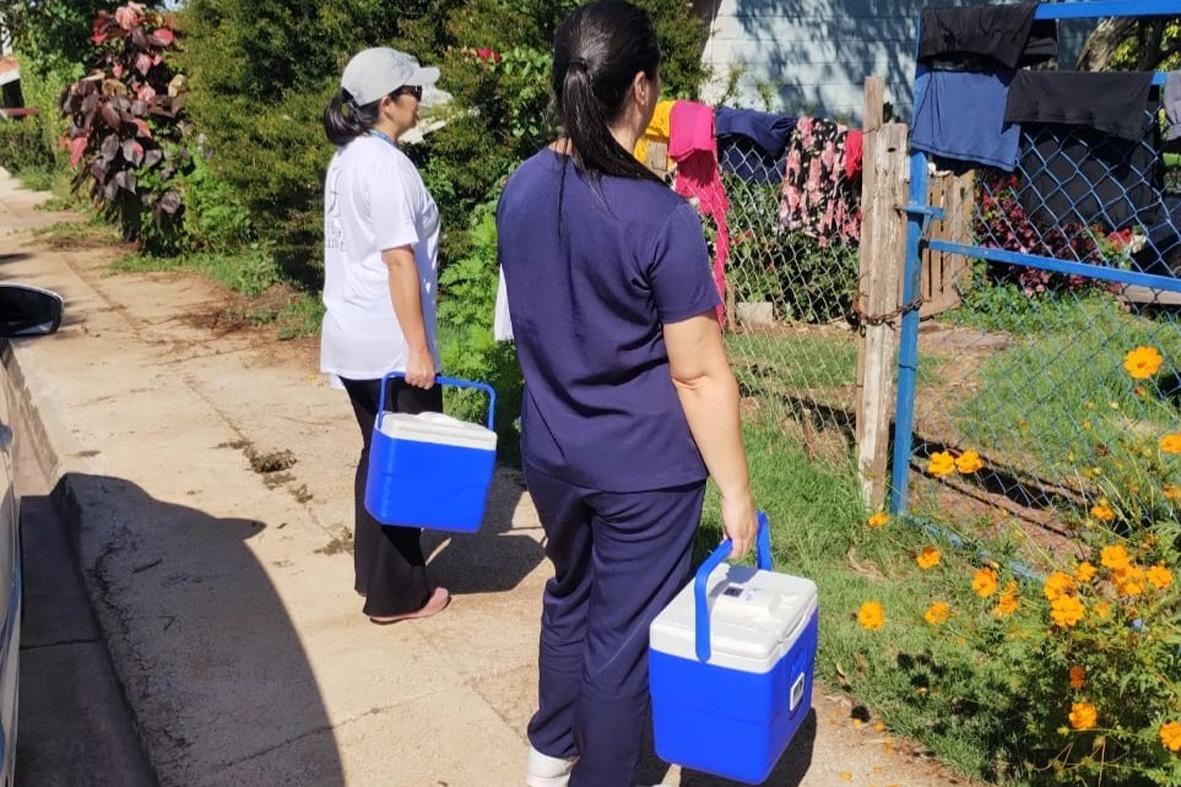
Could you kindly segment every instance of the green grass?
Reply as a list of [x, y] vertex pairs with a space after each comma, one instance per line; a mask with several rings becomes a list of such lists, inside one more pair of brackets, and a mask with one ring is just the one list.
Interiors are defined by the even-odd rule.
[[51, 225], [34, 230], [34, 237], [53, 245], [61, 247], [95, 245], [114, 245], [120, 242], [120, 236], [116, 229], [96, 215], [91, 215], [88, 221], [76, 221], [70, 220], [57, 222]]
[[[801, 447], [772, 424], [749, 420], [744, 430], [756, 503], [771, 519], [776, 570], [811, 578], [820, 587], [821, 637], [817, 675], [831, 687], [844, 689], [870, 708], [894, 732], [923, 742], [941, 759], [966, 772], [979, 775], [991, 773], [997, 753], [1005, 744], [996, 737], [1002, 726], [995, 717], [965, 712], [956, 698], [981, 699], [1004, 674], [997, 668], [966, 669], [981, 656], [947, 638], [936, 638], [921, 617], [935, 592], [936, 576], [921, 575], [910, 556], [931, 539], [917, 527], [897, 521], [880, 531], [866, 529], [854, 468], [830, 466], [808, 460]], [[710, 488], [696, 555], [699, 561], [718, 543], [721, 531], [717, 492]], [[877, 600], [886, 608], [887, 628], [875, 633], [863, 630], [854, 619], [857, 608], [865, 600]], [[936, 671], [948, 670], [940, 679], [940, 691], [925, 696], [915, 688], [931, 677], [932, 662]], [[943, 543], [946, 570], [970, 563], [970, 553], [955, 555], [952, 546]], [[963, 603], [969, 605], [971, 592], [965, 579]]]
[[[284, 286], [272, 256], [259, 248], [248, 248], [237, 253], [198, 253], [167, 258], [135, 252], [118, 260], [112, 265], [115, 271], [136, 273], [178, 271], [197, 273], [217, 282], [254, 301], [244, 306], [233, 307], [237, 316], [257, 325], [276, 326], [278, 339], [284, 341], [318, 334], [324, 312], [323, 303], [317, 295]], [[258, 298], [265, 293], [275, 296]]]
[[780, 336], [756, 333], [727, 334], [728, 349], [740, 372], [746, 371], [755, 376], [776, 378], [786, 387], [803, 389], [843, 387], [853, 385], [856, 377], [857, 345], [852, 335], [846, 338], [822, 336]]
[[321, 299], [313, 294], [302, 292], [277, 314], [275, 321], [279, 328], [278, 336], [280, 340], [286, 340], [319, 335], [325, 309]]
[[[1048, 474], [1056, 480], [1077, 466], [1076, 459], [1091, 455], [1098, 444], [1113, 445], [1134, 424], [1143, 429], [1165, 430], [1176, 426], [1179, 415], [1177, 401], [1167, 397], [1181, 394], [1177, 375], [1181, 370], [1181, 329], [1169, 314], [1154, 320], [1126, 313], [1112, 298], [1086, 298], [1072, 304], [1062, 304], [1040, 318], [1041, 329], [1021, 336], [1016, 345], [985, 360], [979, 369], [980, 391], [953, 409], [957, 430], [970, 446], [982, 448], [999, 457], [1023, 457], [1027, 469]], [[1155, 381], [1138, 382], [1131, 379], [1121, 365], [1127, 352], [1140, 345], [1155, 346], [1167, 360]], [[1140, 387], [1146, 395], [1135, 394]]]
[[280, 281], [279, 272], [272, 256], [265, 250], [258, 248], [248, 248], [236, 253], [198, 253], [168, 257], [161, 257], [140, 253], [133, 253], [115, 262], [113, 268], [120, 272], [136, 272], [187, 271], [199, 273], [248, 297], [257, 296]]

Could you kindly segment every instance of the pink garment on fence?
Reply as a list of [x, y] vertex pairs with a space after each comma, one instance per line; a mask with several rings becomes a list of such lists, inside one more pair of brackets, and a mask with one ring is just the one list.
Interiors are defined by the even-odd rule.
[[[678, 101], [672, 109], [668, 154], [677, 164], [675, 188], [678, 193], [690, 199], [696, 199], [702, 215], [713, 219], [716, 226], [715, 255], [713, 265], [715, 282], [721, 299], [725, 300], [725, 268], [729, 251], [729, 230], [727, 220], [729, 204], [721, 179], [714, 133], [714, 111], [712, 107], [688, 101]], [[724, 322], [724, 307], [718, 306], [718, 322]]]

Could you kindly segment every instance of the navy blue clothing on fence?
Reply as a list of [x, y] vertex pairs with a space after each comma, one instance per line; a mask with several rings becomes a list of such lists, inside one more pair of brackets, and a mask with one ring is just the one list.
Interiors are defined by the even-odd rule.
[[723, 171], [731, 173], [748, 182], [773, 185], [781, 184], [785, 176], [786, 148], [797, 119], [790, 116], [741, 109], [719, 108], [715, 116], [715, 134], [717, 138], [719, 162]]
[[1017, 166], [1022, 131], [1019, 125], [1007, 123], [1005, 117], [1010, 82], [1015, 74], [1003, 66], [987, 72], [949, 71], [931, 71], [918, 75], [916, 90], [921, 91], [912, 134], [912, 147], [948, 159], [974, 162], [1011, 171]]
[[506, 280], [512, 326], [525, 383], [522, 417], [522, 450], [525, 461], [556, 478], [600, 491], [633, 492], [677, 486], [702, 480], [707, 474], [672, 381], [661, 326], [714, 310], [719, 302], [700, 219], [689, 202], [657, 182], [608, 177], [589, 183], [569, 158], [547, 149], [522, 164], [510, 178], [498, 205], [498, 253]]

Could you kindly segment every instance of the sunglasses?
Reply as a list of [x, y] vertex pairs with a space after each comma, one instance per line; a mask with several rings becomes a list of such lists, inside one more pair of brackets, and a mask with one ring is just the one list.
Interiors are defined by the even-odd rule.
[[406, 95], [412, 95], [418, 102], [422, 102], [423, 92], [423, 86], [404, 86], [399, 88], [389, 95], [396, 100], [399, 96]]

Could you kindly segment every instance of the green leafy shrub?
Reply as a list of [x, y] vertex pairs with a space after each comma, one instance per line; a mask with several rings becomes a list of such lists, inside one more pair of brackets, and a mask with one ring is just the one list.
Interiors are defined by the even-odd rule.
[[[513, 345], [494, 341], [493, 318], [498, 279], [497, 258], [497, 239], [494, 204], [488, 203], [477, 208], [472, 217], [469, 252], [445, 269], [440, 276], [440, 286], [448, 295], [439, 302], [439, 340], [443, 369], [446, 374], [490, 384], [498, 395], [496, 414], [500, 458], [504, 461], [519, 463], [519, 419], [523, 382]], [[448, 392], [448, 413], [477, 422], [483, 421], [487, 405], [483, 395], [468, 391]]]
[[19, 119], [5, 120], [0, 119], [0, 165], [16, 176], [35, 171], [46, 171], [52, 168], [55, 162], [53, 152], [42, 144], [42, 128], [37, 116]]

